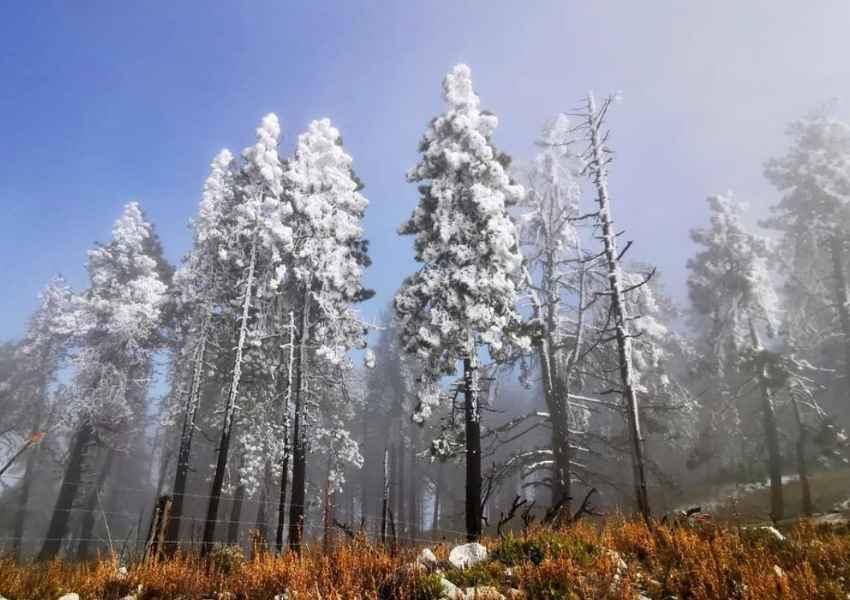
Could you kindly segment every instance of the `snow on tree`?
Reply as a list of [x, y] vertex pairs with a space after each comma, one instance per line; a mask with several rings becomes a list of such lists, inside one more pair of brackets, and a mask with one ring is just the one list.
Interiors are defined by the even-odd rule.
[[[408, 181], [420, 184], [420, 201], [409, 220], [399, 229], [400, 234], [414, 236], [415, 257], [422, 269], [405, 279], [395, 298], [395, 310], [400, 323], [402, 345], [406, 352], [416, 353], [426, 362], [433, 377], [454, 372], [457, 359], [463, 359], [466, 403], [467, 485], [467, 532], [470, 539], [478, 539], [481, 531], [480, 409], [477, 398], [476, 365], [479, 343], [497, 355], [511, 341], [527, 344], [527, 340], [511, 340], [510, 329], [520, 321], [515, 305], [522, 258], [518, 246], [517, 231], [507, 211], [523, 197], [523, 187], [514, 183], [507, 174], [508, 157], [497, 151], [490, 140], [499, 120], [491, 113], [482, 110], [473, 88], [469, 66], [455, 66], [442, 82], [447, 111], [431, 122], [420, 145], [421, 161], [408, 174]], [[426, 413], [430, 398], [423, 398]]]
[[[90, 288], [73, 302], [73, 327], [69, 340], [75, 349], [73, 362], [76, 369], [74, 402], [66, 408], [69, 420], [78, 424], [56, 505], [40, 555], [42, 559], [53, 558], [59, 550], [68, 525], [68, 511], [73, 505], [86, 468], [86, 450], [91, 444], [108, 442], [114, 448], [125, 443], [121, 436], [144, 414], [144, 395], [151, 372], [151, 356], [162, 342], [160, 329], [167, 296], [167, 282], [162, 279], [168, 268], [162, 259], [157, 238], [137, 203], [130, 202], [113, 228], [112, 241], [106, 245], [98, 245], [87, 253]], [[109, 450], [104, 471], [109, 469]]]
[[363, 238], [362, 219], [368, 202], [360, 192], [362, 186], [353, 171], [352, 158], [344, 150], [339, 132], [327, 118], [311, 122], [307, 131], [299, 136], [295, 155], [288, 163], [283, 177], [293, 212], [294, 245], [291, 253], [289, 295], [296, 308], [297, 347], [294, 369], [293, 474], [289, 529], [289, 545], [297, 551], [302, 541], [305, 507], [308, 421], [318, 422], [319, 416], [307, 414], [311, 397], [322, 393], [318, 386], [328, 385], [322, 376], [322, 369], [343, 367], [349, 349], [365, 347], [367, 329], [352, 305], [372, 296], [373, 292], [364, 288], [362, 282], [363, 270], [370, 265], [367, 242]]
[[[765, 176], [785, 195], [772, 209], [774, 215], [767, 224], [783, 232], [783, 251], [792, 255], [790, 261], [793, 267], [789, 283], [808, 299], [804, 321], [796, 332], [797, 341], [803, 342], [803, 330], [815, 327], [818, 320], [809, 298], [817, 298], [820, 303], [829, 304], [821, 288], [824, 281], [829, 282], [832, 309], [839, 322], [831, 327], [840, 331], [844, 354], [845, 387], [850, 378], [850, 303], [848, 299], [846, 268], [846, 233], [850, 227], [850, 126], [834, 117], [828, 110], [820, 110], [792, 123], [787, 130], [793, 144], [785, 156], [769, 160], [765, 166]], [[811, 336], [815, 343], [829, 338], [828, 331], [822, 330], [821, 335]], [[823, 269], [825, 277], [819, 276]]]
[[[691, 237], [702, 249], [688, 263], [689, 274], [688, 287], [693, 308], [705, 321], [705, 335], [706, 359], [711, 369], [722, 377], [729, 377], [742, 368], [742, 358], [753, 353], [759, 355], [765, 352], [758, 332], [763, 330], [772, 336], [778, 316], [777, 298], [771, 283], [767, 267], [770, 252], [767, 241], [748, 231], [742, 220], [742, 206], [730, 197], [717, 195], [708, 199], [711, 215], [710, 228], [692, 230]], [[760, 389], [761, 408], [771, 484], [771, 516], [777, 520], [783, 517], [783, 506], [779, 436], [776, 420], [774, 396], [766, 366], [762, 361], [755, 361], [748, 370], [757, 381]]]

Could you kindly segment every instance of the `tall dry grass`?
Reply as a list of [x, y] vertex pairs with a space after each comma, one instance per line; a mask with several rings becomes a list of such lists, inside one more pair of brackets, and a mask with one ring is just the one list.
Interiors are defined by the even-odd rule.
[[[847, 600], [850, 589], [850, 528], [818, 527], [802, 522], [789, 529], [783, 542], [766, 530], [725, 527], [709, 522], [678, 526], [656, 525], [650, 528], [642, 522], [613, 518], [601, 523], [584, 522], [565, 530], [538, 529], [501, 539], [485, 539], [492, 557], [489, 562], [464, 571], [449, 569], [443, 574], [460, 587], [489, 585], [517, 597], [559, 599], [636, 598], [639, 592], [650, 598], [711, 599], [752, 599], [785, 598]], [[426, 600], [437, 598], [438, 576], [403, 568], [413, 560], [418, 548], [407, 548], [395, 553], [361, 540], [338, 545], [330, 554], [308, 548], [302, 556], [264, 554], [244, 561], [231, 557], [210, 561], [191, 555], [179, 555], [170, 560], [129, 565], [126, 576], [120, 576], [114, 558], [82, 563], [61, 562], [16, 564], [11, 558], [0, 559], [0, 593], [10, 600], [53, 599], [72, 590], [84, 599], [115, 600], [141, 587], [140, 599], [203, 599], [227, 592], [226, 598], [271, 599], [287, 590], [289, 598], [392, 598]], [[437, 546], [437, 556], [446, 559], [448, 547]]]

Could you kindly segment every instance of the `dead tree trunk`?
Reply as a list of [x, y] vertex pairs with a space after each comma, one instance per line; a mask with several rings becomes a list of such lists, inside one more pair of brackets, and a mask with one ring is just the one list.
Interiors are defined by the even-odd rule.
[[233, 374], [230, 387], [228, 400], [225, 409], [216, 467], [211, 488], [202, 541], [202, 554], [207, 554], [211, 549], [214, 541], [221, 491], [223, 486], [231, 438], [242, 368], [243, 352], [247, 336], [248, 322], [251, 309], [257, 254], [257, 230], [256, 226], [251, 244], [249, 264], [245, 287], [239, 335], [234, 363]]
[[431, 527], [432, 533], [436, 535], [440, 527], [441, 498], [443, 483], [443, 472], [442, 465], [438, 464], [436, 466], [437, 473], [435, 485], [434, 498], [434, 502]]
[[203, 376], [207, 342], [211, 320], [211, 316], [208, 312], [202, 325], [197, 345], [194, 352], [192, 376], [189, 393], [185, 401], [182, 428], [178, 453], [172, 499], [171, 514], [166, 535], [165, 553], [172, 554], [176, 549], [179, 541], [180, 529], [185, 493], [190, 465], [192, 443], [200, 401], [200, 392]]
[[38, 560], [49, 560], [55, 558], [61, 549], [62, 542], [67, 532], [71, 512], [78, 490], [82, 483], [82, 478], [86, 456], [89, 448], [94, 443], [94, 430], [89, 420], [85, 419], [81, 424], [74, 438], [65, 472], [60, 486], [59, 493], [41, 550], [38, 556]]
[[298, 347], [297, 364], [295, 372], [296, 395], [295, 402], [295, 412], [293, 430], [293, 471], [292, 490], [289, 523], [289, 545], [292, 550], [300, 552], [303, 535], [306, 487], [306, 461], [305, 416], [308, 388], [308, 380], [306, 375], [307, 361], [307, 346], [309, 334], [310, 285], [307, 281], [304, 291], [304, 299], [302, 304], [301, 325], [298, 335]]
[[272, 481], [272, 476], [271, 463], [267, 460], [264, 464], [262, 481], [255, 524], [256, 538], [254, 546], [263, 550], [268, 547], [268, 516], [267, 505], [269, 502], [269, 491]]
[[481, 490], [482, 486], [481, 463], [480, 410], [478, 394], [477, 367], [477, 360], [475, 344], [470, 340], [467, 353], [463, 360], [464, 374], [464, 405], [466, 440], [466, 500], [465, 504], [467, 541], [477, 541], [481, 538], [482, 524]]
[[610, 310], [617, 346], [622, 395], [625, 401], [626, 420], [630, 438], [634, 477], [634, 488], [638, 510], [647, 521], [651, 517], [647, 488], [644, 443], [641, 431], [638, 400], [633, 379], [631, 337], [625, 308], [616, 240], [617, 234], [614, 229], [607, 179], [607, 166], [610, 161], [609, 152], [604, 146], [605, 135], [602, 130], [610, 99], [598, 112], [592, 93], [587, 99], [587, 126], [590, 138], [590, 154], [587, 167], [595, 188], [598, 207], [598, 218], [601, 229], [609, 284]]
[[145, 549], [145, 560], [158, 560], [161, 554], [164, 550], [165, 539], [170, 516], [172, 501], [170, 496], [162, 496], [158, 498], [151, 521], [151, 526], [147, 537]]

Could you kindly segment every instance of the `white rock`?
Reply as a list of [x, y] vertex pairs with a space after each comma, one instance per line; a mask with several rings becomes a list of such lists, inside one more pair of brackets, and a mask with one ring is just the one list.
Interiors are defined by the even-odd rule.
[[780, 566], [776, 565], [773, 565], [773, 570], [777, 577], [781, 579], [785, 576], [785, 574], [783, 570]]
[[486, 547], [476, 542], [472, 542], [454, 547], [451, 551], [449, 557], [449, 562], [457, 568], [462, 569], [473, 566], [479, 563], [487, 560], [488, 553]]
[[74, 593], [68, 593], [59, 597], [57, 600], [80, 600], [80, 596], [78, 594]]
[[424, 548], [420, 553], [416, 559], [416, 563], [425, 567], [432, 567], [437, 565], [439, 561], [433, 552], [430, 548]]
[[822, 515], [813, 518], [811, 522], [816, 525], [843, 525], [848, 523], [848, 519], [845, 515], [838, 513], [832, 513], [828, 514]]

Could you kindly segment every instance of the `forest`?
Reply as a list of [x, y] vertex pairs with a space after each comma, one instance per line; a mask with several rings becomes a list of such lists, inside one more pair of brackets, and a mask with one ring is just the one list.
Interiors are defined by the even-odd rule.
[[[168, 261], [156, 228], [138, 202], [128, 202], [114, 224], [112, 237], [87, 251], [88, 287], [76, 290], [59, 275], [46, 283], [22, 336], [0, 345], [0, 571], [23, 598], [36, 578], [84, 587], [82, 565], [131, 564], [131, 577], [167, 577], [168, 564], [191, 570], [208, 560], [224, 567], [195, 594], [252, 585], [230, 561], [245, 561], [293, 591], [313, 576], [302, 597], [351, 597], [383, 589], [384, 597], [463, 597], [428, 591], [428, 578], [388, 590], [385, 578], [423, 547], [437, 547], [436, 565], [452, 545], [484, 542], [502, 563], [568, 569], [552, 580], [572, 582], [569, 591], [543, 586], [541, 571], [518, 570], [527, 597], [772, 597], [847, 597], [847, 514], [850, 510], [849, 423], [850, 321], [847, 274], [850, 233], [850, 128], [830, 105], [818, 106], [787, 126], [786, 142], [758, 164], [737, 166], [761, 172], [776, 192], [768, 215], [749, 211], [746, 199], [725, 191], [706, 198], [708, 221], [689, 232], [695, 251], [687, 261], [687, 302], [673, 300], [660, 270], [632, 256], [641, 243], [618, 216], [626, 199], [608, 191], [617, 174], [617, 131], [608, 126], [620, 97], [588, 95], [541, 125], [533, 156], [509, 157], [493, 140], [500, 120], [476, 94], [469, 66], [457, 64], [433, 90], [434, 114], [418, 142], [419, 161], [404, 175], [419, 196], [393, 243], [413, 248], [416, 263], [375, 320], [363, 318], [361, 307], [375, 300], [363, 277], [382, 268], [364, 229], [370, 183], [360, 179], [339, 129], [327, 118], [315, 120], [296, 139], [292, 155], [280, 155], [281, 123], [273, 112], [261, 118], [252, 144], [237, 154], [224, 148], [212, 159], [189, 230], [191, 248], [177, 265]], [[706, 545], [706, 523], [739, 528], [716, 534], [726, 575], [698, 590], [683, 575], [639, 578], [630, 563], [641, 545]], [[757, 590], [758, 572], [734, 576], [740, 544], [750, 544], [776, 580]], [[503, 576], [479, 570], [456, 571], [472, 587]], [[604, 595], [579, 573], [592, 562], [607, 582]], [[604, 543], [628, 557], [629, 563], [598, 553]], [[814, 555], [806, 540], [820, 539], [822, 554]], [[38, 576], [39, 563], [58, 570]], [[99, 588], [88, 597], [113, 597]]]

